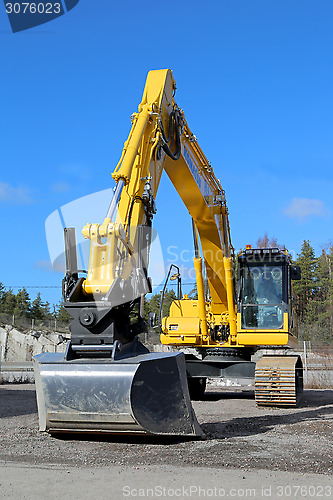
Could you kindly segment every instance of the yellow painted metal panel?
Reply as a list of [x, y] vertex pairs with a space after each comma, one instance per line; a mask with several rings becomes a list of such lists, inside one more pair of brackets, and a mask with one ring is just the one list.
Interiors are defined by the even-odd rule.
[[246, 346], [284, 346], [293, 347], [297, 344], [297, 340], [293, 337], [287, 333], [271, 332], [263, 332], [259, 333], [238, 333], [237, 339], [239, 344]]
[[162, 334], [160, 338], [163, 345], [173, 345], [177, 346], [194, 345], [200, 345], [200, 337], [196, 335], [192, 335], [188, 334], [179, 336], [173, 335], [166, 335]]
[[165, 334], [172, 335], [177, 333], [177, 335], [185, 334], [189, 333], [199, 335], [200, 331], [200, 322], [199, 318], [184, 317], [182, 318], [167, 318], [167, 319], [163, 328]]

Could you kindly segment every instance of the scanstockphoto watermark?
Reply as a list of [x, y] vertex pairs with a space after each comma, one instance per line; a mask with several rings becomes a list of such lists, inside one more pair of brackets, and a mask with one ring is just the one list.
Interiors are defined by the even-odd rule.
[[228, 489], [216, 487], [206, 488], [196, 485], [186, 486], [188, 487], [183, 486], [176, 488], [174, 488], [158, 485], [152, 488], [133, 488], [129, 486], [123, 486], [123, 496], [129, 498], [199, 498], [229, 498], [227, 497], [236, 498], [255, 498], [257, 494], [256, 488], [232, 488]]
[[[191, 264], [195, 255], [194, 250], [182, 249], [175, 245], [170, 245], [166, 251], [167, 263], [177, 263], [180, 270], [180, 274], [187, 279], [195, 281], [196, 277], [195, 270]], [[270, 280], [271, 276], [276, 280], [282, 279], [281, 257], [272, 255], [269, 262], [269, 272], [263, 267], [266, 262], [265, 257], [259, 258], [252, 262], [248, 260], [248, 264], [250, 264], [252, 277], [256, 280], [262, 277], [263, 280]], [[203, 258], [214, 271], [215, 274], [222, 277], [223, 281], [225, 278], [225, 267], [224, 258], [221, 248], [216, 251], [208, 250], [203, 252]], [[227, 277], [233, 280], [237, 278], [236, 273], [236, 267], [234, 266], [230, 269], [231, 273]]]
[[[195, 256], [195, 249], [181, 248], [176, 245], [170, 245], [167, 249], [167, 254], [168, 260], [181, 262], [186, 264], [191, 262]], [[217, 262], [223, 262], [224, 258], [223, 250], [221, 245], [221, 248], [207, 249], [205, 248], [203, 256], [207, 259], [212, 259]], [[264, 253], [261, 255], [256, 254], [255, 258], [247, 257], [250, 263], [252, 259], [255, 262], [265, 262], [265, 255]], [[271, 254], [271, 262], [280, 262], [280, 253]], [[290, 256], [292, 261], [296, 260], [297, 255], [295, 250], [286, 251]], [[268, 248], [264, 250], [270, 250]]]
[[122, 491], [124, 498], [213, 498], [272, 498], [274, 499], [279, 498], [283, 499], [290, 498], [332, 498], [333, 490], [332, 486], [326, 485], [308, 485], [300, 484], [288, 485], [273, 485], [266, 486], [262, 485], [256, 488], [230, 488], [216, 487], [206, 488], [196, 485], [175, 487], [173, 488], [160, 485], [150, 488], [135, 488], [128, 486], [124, 486]]

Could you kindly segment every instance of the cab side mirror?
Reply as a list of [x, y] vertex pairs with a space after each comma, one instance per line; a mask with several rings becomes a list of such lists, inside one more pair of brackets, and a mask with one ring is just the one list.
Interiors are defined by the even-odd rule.
[[301, 278], [301, 270], [300, 266], [298, 266], [294, 265], [296, 266], [291, 266], [291, 279], [294, 280], [300, 280]]
[[149, 313], [148, 320], [148, 325], [150, 328], [154, 328], [156, 324], [156, 313]]

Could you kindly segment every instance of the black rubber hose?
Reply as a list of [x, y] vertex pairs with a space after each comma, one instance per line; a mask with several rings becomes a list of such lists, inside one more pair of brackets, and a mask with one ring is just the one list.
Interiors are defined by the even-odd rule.
[[139, 196], [135, 196], [132, 200], [130, 206], [127, 222], [127, 235], [129, 240], [130, 238], [130, 223], [133, 209], [134, 203], [137, 201], [141, 201], [146, 207], [146, 204], [143, 199]]
[[[172, 133], [173, 138], [171, 147], [170, 148], [168, 144], [163, 144], [163, 149], [167, 155], [173, 159], [173, 160], [177, 160], [180, 158], [181, 152], [180, 130], [180, 124], [178, 118], [178, 116], [173, 116], [172, 119], [172, 123], [170, 124], [169, 131], [172, 127], [173, 135]], [[176, 148], [174, 152], [170, 151], [173, 144], [174, 136], [175, 138]]]
[[[162, 137], [165, 142], [162, 147], [166, 154], [174, 160], [179, 160], [181, 152], [180, 129], [180, 116], [178, 112], [174, 110], [171, 113], [169, 117], [169, 125], [168, 138], [166, 137], [162, 122], [161, 123], [161, 129]], [[174, 139], [176, 144], [176, 148], [174, 152], [171, 151], [174, 143]], [[169, 146], [169, 143], [171, 138], [171, 142]]]
[[164, 129], [162, 119], [160, 122], [161, 127], [161, 131], [163, 139], [166, 143], [169, 143], [171, 137], [172, 127], [172, 122], [175, 111], [172, 111], [169, 116], [169, 125], [168, 138], [166, 137]]

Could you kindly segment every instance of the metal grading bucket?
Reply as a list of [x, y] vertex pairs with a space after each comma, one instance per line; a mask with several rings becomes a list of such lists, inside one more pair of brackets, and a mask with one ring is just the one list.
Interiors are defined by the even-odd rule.
[[188, 390], [184, 355], [180, 353], [148, 353], [122, 359], [85, 359], [66, 360], [62, 353], [47, 353], [34, 356], [34, 365], [40, 430], [55, 433], [75, 432], [121, 434], [178, 435], [192, 437], [204, 437], [192, 407]]

